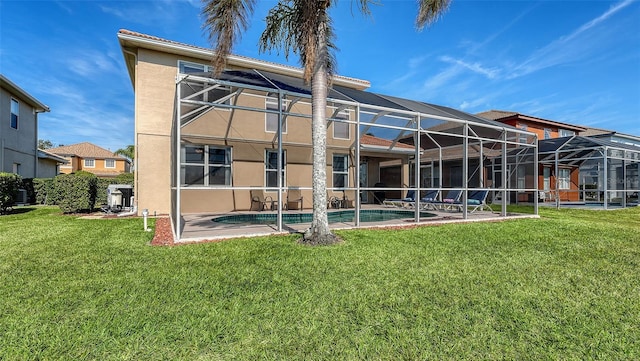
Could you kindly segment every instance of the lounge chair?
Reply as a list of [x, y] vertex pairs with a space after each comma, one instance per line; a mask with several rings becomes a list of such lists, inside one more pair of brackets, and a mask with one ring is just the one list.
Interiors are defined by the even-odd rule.
[[[486, 199], [488, 194], [488, 190], [473, 190], [475, 191], [470, 191], [468, 196], [467, 203], [467, 208], [469, 212], [474, 212], [479, 209], [482, 211], [485, 207], [489, 208], [486, 203]], [[458, 201], [450, 205], [451, 209], [456, 209], [462, 212], [464, 203]]]
[[303, 200], [302, 191], [296, 188], [292, 188], [288, 190], [287, 195], [287, 209], [290, 210], [303, 210]]
[[[425, 204], [428, 204], [432, 202], [437, 202], [438, 200], [439, 190], [435, 189], [436, 190], [427, 190], [425, 194], [420, 200], [420, 206], [421, 208], [425, 208]], [[415, 201], [413, 200], [409, 201], [403, 200], [403, 207], [406, 208], [414, 208], [415, 206]]]
[[272, 197], [265, 195], [264, 190], [250, 190], [251, 202], [251, 210], [255, 209], [254, 208], [254, 204], [258, 204], [258, 211], [262, 211], [266, 209], [268, 204], [268, 210], [273, 210], [274, 206], [274, 201]]
[[384, 205], [390, 207], [406, 208], [415, 202], [415, 190], [412, 189], [407, 191], [406, 197], [401, 199], [385, 199], [383, 202]]
[[425, 209], [430, 209], [434, 210], [445, 209], [452, 204], [459, 201], [462, 194], [462, 190], [449, 190], [441, 202], [436, 199], [431, 201], [425, 201], [423, 207]]

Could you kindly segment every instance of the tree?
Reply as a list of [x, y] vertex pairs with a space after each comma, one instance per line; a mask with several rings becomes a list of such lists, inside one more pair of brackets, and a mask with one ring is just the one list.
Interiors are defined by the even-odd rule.
[[114, 154], [123, 156], [128, 158], [131, 162], [131, 167], [133, 170], [134, 166], [135, 150], [135, 146], [133, 145], [128, 145], [124, 148], [122, 148], [115, 151]]
[[[328, 11], [338, 0], [279, 0], [266, 16], [266, 27], [260, 39], [260, 52], [274, 50], [283, 51], [286, 58], [292, 52], [298, 54], [304, 69], [304, 81], [311, 84], [312, 110], [313, 176], [313, 215], [311, 227], [301, 242], [309, 244], [330, 244], [339, 240], [329, 229], [327, 213], [326, 188], [326, 100], [328, 89], [335, 66], [333, 38], [335, 38]], [[204, 26], [215, 49], [212, 61], [216, 74], [220, 74], [235, 42], [249, 26], [248, 20], [253, 13], [256, 0], [205, 0], [202, 14], [204, 18]], [[419, 29], [434, 22], [448, 7], [450, 0], [418, 0], [419, 8], [415, 26]], [[368, 15], [370, 0], [357, 0], [361, 12]]]
[[44, 150], [49, 149], [54, 147], [53, 143], [49, 140], [38, 139], [38, 148]]

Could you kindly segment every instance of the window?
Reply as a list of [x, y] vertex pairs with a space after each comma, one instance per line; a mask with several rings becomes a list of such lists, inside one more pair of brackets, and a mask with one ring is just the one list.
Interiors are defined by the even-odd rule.
[[[183, 82], [183, 86], [181, 88], [181, 96], [186, 99], [198, 101], [211, 102], [217, 102], [222, 104], [231, 105], [231, 87], [220, 85], [206, 84], [196, 81], [190, 81], [188, 80]], [[188, 62], [180, 60], [178, 63], [179, 73], [184, 74], [210, 72], [213, 70], [211, 66], [202, 64]], [[221, 108], [219, 109], [229, 110], [229, 108]], [[222, 101], [218, 101], [221, 99], [225, 99]], [[206, 86], [207, 91], [204, 91]]]
[[559, 132], [559, 136], [562, 137], [566, 137], [575, 135], [575, 132], [570, 130], [562, 129], [560, 129]]
[[183, 145], [181, 148], [181, 184], [186, 186], [193, 185], [207, 186], [226, 185], [231, 185], [231, 147], [220, 147], [209, 145]]
[[20, 168], [21, 168], [19, 163], [13, 163], [12, 168], [12, 173], [20, 175]]
[[182, 61], [178, 61], [179, 72], [185, 74], [194, 73], [207, 72], [211, 71], [211, 67], [207, 65]]
[[550, 139], [551, 137], [551, 129], [547, 128], [544, 128], [544, 139]]
[[550, 182], [551, 168], [549, 167], [544, 167], [543, 170], [543, 189], [546, 191], [550, 190]]
[[570, 189], [570, 169], [562, 168], [558, 170], [558, 188], [561, 189]]
[[91, 159], [87, 158], [88, 159], [84, 159], [84, 167], [90, 168], [94, 168], [95, 166], [95, 159]]
[[526, 171], [525, 166], [521, 165], [519, 165], [517, 169], [517, 188], [521, 190], [526, 188]]
[[113, 159], [105, 159], [105, 168], [115, 168], [115, 160]]
[[[267, 132], [277, 132], [279, 115], [278, 113], [266, 113], [266, 123], [265, 128]], [[268, 96], [265, 103], [265, 109], [278, 112], [278, 98], [274, 97]], [[287, 133], [287, 124], [286, 117], [282, 123], [282, 133]], [[284, 112], [285, 108], [284, 103], [282, 106]]]
[[10, 119], [10, 124], [11, 128], [16, 129], [18, 129], [19, 111], [19, 102], [16, 100], [12, 98], [11, 101], [10, 112], [11, 110]]
[[[350, 124], [345, 122], [333, 121], [333, 139], [350, 139]], [[348, 112], [344, 111], [337, 114], [336, 118], [348, 120], [349, 116]]]
[[333, 157], [333, 169], [332, 167], [333, 175], [333, 187], [338, 188], [343, 188], [348, 187], [349, 183], [348, 172], [348, 155], [336, 154]]
[[[278, 187], [277, 168], [278, 154], [277, 150], [266, 150], [265, 159], [265, 187]], [[286, 186], [286, 151], [283, 151], [282, 160], [282, 186]]]
[[[525, 134], [519, 134], [519, 143], [527, 143], [527, 135]], [[528, 128], [526, 124], [520, 124], [519, 127], [521, 130], [526, 131], [528, 130]]]

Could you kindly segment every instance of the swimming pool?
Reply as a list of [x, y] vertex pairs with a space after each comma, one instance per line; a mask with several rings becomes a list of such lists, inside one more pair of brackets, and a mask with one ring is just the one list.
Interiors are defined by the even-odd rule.
[[[230, 224], [274, 224], [277, 220], [277, 214], [273, 213], [259, 214], [245, 214], [222, 216], [211, 219], [214, 223]], [[410, 218], [414, 218], [415, 212], [411, 210], [360, 210], [360, 222], [377, 222], [400, 219]], [[355, 214], [355, 210], [332, 211], [328, 213], [328, 219], [329, 223], [347, 222], [354, 222]], [[295, 224], [296, 223], [312, 223], [312, 213], [282, 213], [283, 223]], [[434, 217], [434, 214], [426, 212], [420, 212], [420, 218]]]

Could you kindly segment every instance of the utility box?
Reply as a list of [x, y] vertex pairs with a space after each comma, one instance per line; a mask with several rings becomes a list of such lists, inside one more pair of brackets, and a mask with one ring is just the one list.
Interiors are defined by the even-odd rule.
[[107, 205], [110, 211], [119, 211], [123, 209], [131, 207], [131, 198], [133, 194], [133, 186], [126, 184], [110, 184], [107, 189]]

